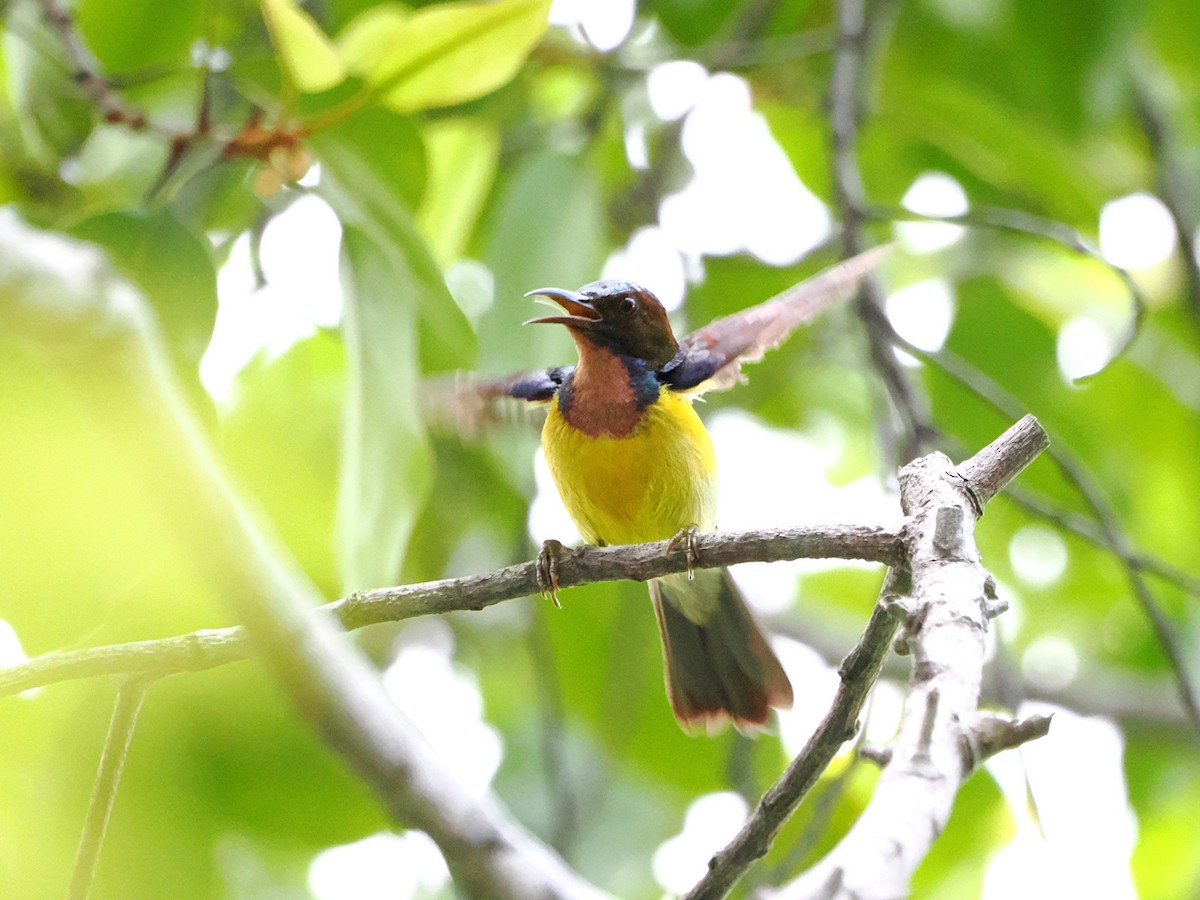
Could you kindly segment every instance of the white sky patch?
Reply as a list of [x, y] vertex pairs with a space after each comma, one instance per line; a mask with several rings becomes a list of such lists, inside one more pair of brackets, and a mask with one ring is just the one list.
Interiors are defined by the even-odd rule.
[[[902, 207], [921, 215], [937, 217], [957, 216], [966, 214], [969, 210], [968, 199], [962, 186], [950, 175], [940, 172], [926, 172], [917, 177], [901, 200]], [[896, 235], [910, 251], [917, 254], [933, 252], [949, 246], [961, 239], [966, 230], [962, 226], [946, 223], [908, 222], [897, 222], [895, 226]]]
[[355, 842], [326, 849], [314, 857], [308, 872], [308, 887], [315, 900], [408, 900], [443, 890], [449, 884], [450, 876], [447, 866], [435, 843], [423, 831], [407, 831], [399, 835], [387, 832], [377, 833]]
[[949, 334], [953, 322], [956, 306], [954, 294], [950, 283], [942, 278], [933, 278], [903, 287], [889, 294], [885, 302], [885, 309], [888, 319], [899, 335], [920, 349], [933, 352], [941, 349]]
[[1078, 378], [1093, 374], [1101, 369], [1112, 357], [1114, 350], [1113, 339], [1099, 322], [1087, 315], [1076, 315], [1067, 321], [1059, 330], [1056, 343], [1056, 353], [1060, 375], [1069, 384]]
[[502, 759], [503, 745], [499, 734], [483, 720], [483, 702], [473, 673], [453, 663], [453, 634], [443, 622], [433, 626], [422, 622], [425, 629], [403, 641], [396, 658], [383, 674], [384, 687], [400, 709], [426, 737], [443, 765], [469, 792], [478, 797], [484, 796]]
[[314, 161], [307, 171], [297, 182], [299, 186], [311, 189], [318, 187], [321, 179], [321, 168], [320, 163]]
[[[1016, 821], [1017, 831], [1011, 843], [993, 856], [985, 872], [983, 900], [1007, 900], [1016, 896], [1028, 900], [1060, 900], [1064, 897], [1091, 897], [1109, 900], [1132, 900], [1137, 896], [1129, 865], [1137, 834], [1137, 821], [1129, 803], [1122, 766], [1123, 740], [1117, 728], [1106, 719], [1082, 717], [1065, 709], [1039, 704], [1024, 704], [1019, 712], [1022, 717], [1034, 713], [1055, 715], [1049, 735], [1024, 745], [1019, 752], [1009, 751], [995, 756], [985, 764], [1006, 798]], [[1028, 807], [1022, 762], [1035, 799], [1045, 837], [1041, 835]]]
[[316, 195], [304, 195], [268, 223], [260, 241], [260, 261], [266, 283], [261, 289], [255, 286], [249, 234], [239, 235], [217, 277], [218, 309], [212, 340], [200, 364], [200, 380], [217, 402], [229, 402], [237, 374], [261, 351], [273, 359], [301, 340], [314, 334], [317, 327], [331, 327], [339, 323], [343, 305], [338, 264], [342, 227], [331, 207]]
[[804, 746], [828, 710], [839, 683], [836, 671], [816, 652], [800, 642], [778, 637], [770, 642], [793, 685], [796, 686], [792, 709], [777, 711], [781, 740], [788, 756], [795, 756]]
[[[840, 487], [831, 487], [823, 472], [837, 461], [841, 451], [827, 439], [818, 441], [792, 431], [768, 427], [752, 416], [739, 410], [723, 410], [708, 422], [717, 456], [719, 477], [718, 524], [725, 531], [821, 524], [838, 521], [886, 524], [899, 522], [898, 504], [876, 477], [864, 477]], [[753, 606], [764, 611], [777, 611], [789, 607], [796, 590], [796, 578], [803, 572], [823, 571], [857, 563], [829, 560], [801, 560], [737, 566], [734, 572]], [[754, 465], [743, 464], [752, 458]]]
[[634, 0], [609, 0], [599, 3], [588, 0], [555, 0], [550, 9], [549, 20], [551, 24], [565, 27], [581, 42], [601, 52], [606, 52], [616, 48], [626, 39], [633, 24], [636, 4]]
[[1175, 249], [1177, 236], [1169, 210], [1157, 197], [1145, 192], [1138, 192], [1109, 202], [1102, 207], [1099, 219], [1099, 242], [1102, 255], [1112, 264], [1134, 270], [1150, 267], [1165, 260]]
[[1022, 674], [1028, 682], [1046, 691], [1061, 690], [1071, 683], [1078, 674], [1079, 658], [1075, 645], [1065, 637], [1051, 634], [1044, 634], [1035, 639], [1027, 648], [1021, 658], [1021, 666]]
[[631, 121], [626, 124], [623, 135], [626, 156], [631, 168], [636, 171], [645, 171], [649, 166], [650, 162], [645, 123], [638, 121]]
[[1059, 581], [1065, 572], [1068, 564], [1068, 551], [1065, 543], [1058, 531], [1039, 525], [1030, 525], [1020, 528], [1013, 536], [1009, 545], [1010, 562], [1018, 579], [1026, 585], [1037, 588], [1047, 588]]
[[687, 256], [726, 255], [747, 251], [770, 265], [790, 265], [827, 238], [830, 232], [830, 212], [799, 180], [786, 157], [774, 140], [763, 117], [752, 109], [749, 86], [743, 79], [725, 72], [709, 78], [684, 123], [681, 147], [694, 168], [694, 177], [683, 190], [662, 200], [658, 219], [671, 241]]
[[461, 259], [450, 264], [444, 271], [444, 276], [447, 287], [457, 304], [473, 324], [494, 304], [496, 291], [494, 274], [490, 268], [479, 260]]
[[260, 263], [268, 285], [289, 295], [297, 315], [319, 326], [330, 327], [339, 324], [343, 307], [343, 296], [339, 275], [339, 257], [342, 229], [337, 215], [323, 199], [314, 194], [304, 194], [291, 203], [284, 211], [270, 219], [264, 229], [260, 244]]
[[631, 280], [650, 288], [668, 311], [676, 309], [682, 304], [686, 291], [686, 278], [683, 259], [661, 229], [655, 226], [647, 226], [635, 231], [626, 246], [609, 257], [602, 270], [601, 278]]
[[690, 889], [705, 874], [710, 857], [734, 837], [747, 818], [748, 808], [745, 802], [737, 793], [721, 792], [701, 796], [691, 803], [686, 813], [682, 832], [659, 846], [652, 857], [652, 868], [656, 881], [668, 892], [681, 895]]
[[663, 122], [675, 121], [691, 110], [701, 97], [709, 77], [707, 70], [700, 64], [691, 60], [672, 60], [657, 65], [651, 69], [647, 76], [646, 86], [650, 105], [655, 115]]
[[24, 272], [53, 271], [72, 295], [88, 296], [107, 265], [104, 255], [98, 248], [84, 242], [66, 239], [62, 236], [40, 231], [26, 224], [12, 206], [0, 206], [0, 245], [8, 249], [9, 257], [5, 263], [6, 267]]
[[999, 23], [1006, 13], [1011, 0], [928, 0], [928, 5], [937, 10], [947, 23], [963, 31], [976, 32], [987, 30]]
[[534, 468], [536, 491], [530, 506], [527, 526], [530, 537], [538, 545], [549, 539], [556, 539], [565, 544], [574, 544], [582, 542], [582, 538], [562, 502], [552, 477], [543, 449], [539, 447], [535, 455]]

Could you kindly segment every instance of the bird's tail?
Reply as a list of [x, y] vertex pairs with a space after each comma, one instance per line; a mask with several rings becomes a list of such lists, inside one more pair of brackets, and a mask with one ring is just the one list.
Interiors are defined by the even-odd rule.
[[790, 708], [793, 700], [792, 685], [754, 620], [727, 569], [698, 570], [693, 581], [681, 574], [652, 580], [649, 585], [662, 637], [667, 692], [676, 718], [688, 733], [719, 732], [729, 720], [742, 732], [765, 724], [771, 707]]

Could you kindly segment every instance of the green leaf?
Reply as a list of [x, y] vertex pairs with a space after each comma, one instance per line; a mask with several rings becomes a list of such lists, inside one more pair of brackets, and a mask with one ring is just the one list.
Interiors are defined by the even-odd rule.
[[422, 370], [459, 366], [469, 359], [473, 346], [472, 333], [414, 227], [406, 196], [413, 192], [389, 151], [394, 144], [380, 139], [381, 129], [390, 128], [410, 150], [421, 147], [409, 120], [381, 110], [368, 110], [314, 137], [312, 144], [323, 165], [322, 191], [344, 223], [342, 274], [346, 290], [346, 308], [342, 326], [349, 367], [349, 384], [338, 507], [337, 541], [345, 591], [387, 584], [397, 579], [412, 529], [431, 488], [433, 459], [421, 422], [419, 392]]
[[430, 123], [425, 133], [429, 154], [429, 187], [417, 214], [417, 223], [438, 260], [444, 264], [462, 256], [494, 179], [500, 151], [499, 133], [492, 123], [477, 119], [459, 118]]
[[333, 88], [346, 78], [346, 68], [335, 46], [308, 13], [298, 7], [294, 0], [262, 0], [263, 14], [283, 67], [293, 84], [300, 90], [307, 93], [316, 93]]
[[413, 224], [412, 201], [424, 186], [424, 157], [420, 139], [410, 120], [385, 110], [367, 109], [346, 121], [313, 137], [311, 145], [325, 168], [324, 194], [343, 220], [360, 226], [378, 245], [395, 248], [422, 289], [406, 296], [402, 284], [384, 285], [386, 291], [416, 305], [419, 316], [419, 346], [421, 370], [425, 373], [468, 368], [474, 359], [475, 337], [466, 318], [447, 290], [442, 275]]
[[513, 78], [546, 29], [550, 0], [502, 0], [492, 3], [467, 2], [442, 4], [412, 12], [398, 6], [381, 4], [354, 18], [338, 37], [338, 45], [349, 68], [370, 84], [389, 108], [402, 112], [447, 106], [475, 99], [499, 88]]
[[413, 525], [432, 484], [433, 457], [421, 423], [415, 295], [430, 290], [399, 249], [376, 244], [366, 233], [350, 224], [343, 234], [343, 276], [346, 292], [346, 308], [342, 324], [350, 375], [338, 510], [338, 543], [345, 592], [388, 584], [397, 579]]
[[187, 59], [191, 44], [201, 36], [205, 4], [200, 0], [180, 0], [164, 4], [156, 0], [80, 0], [75, 10], [74, 19], [88, 47], [100, 63], [105, 73], [143, 72], [150, 68]]
[[730, 3], [725, 0], [658, 0], [649, 5], [664, 27], [675, 39], [688, 46], [694, 47], [704, 43], [715, 36], [723, 24], [738, 7], [737, 3]]
[[605, 253], [602, 199], [595, 172], [582, 158], [544, 151], [527, 158], [508, 175], [490, 222], [483, 257], [495, 274], [498, 301], [480, 321], [478, 330], [489, 337], [481, 348], [482, 366], [486, 372], [505, 372], [518, 360], [523, 365], [553, 365], [573, 358], [569, 338], [550, 329], [524, 328], [530, 307], [521, 298], [526, 291], [545, 285], [574, 287], [597, 278]]
[[[269, 515], [283, 540], [326, 596], [335, 596], [341, 587], [334, 555], [334, 533], [339, 475], [337, 462], [342, 431], [347, 380], [345, 351], [337, 333], [322, 331], [292, 346], [283, 355], [269, 361], [260, 355], [237, 376], [235, 405], [221, 423], [222, 457], [241, 485], [251, 491], [260, 507]], [[278, 435], [288, 435], [286, 450], [279, 446]]]
[[[367, 231], [380, 246], [396, 247], [422, 290], [406, 295], [401, 283], [383, 287], [393, 295], [415, 304], [419, 311], [421, 372], [443, 372], [471, 366], [475, 351], [475, 336], [466, 318], [446, 288], [442, 274], [414, 225], [411, 200], [424, 186], [424, 152], [412, 121], [383, 109], [365, 109], [338, 125], [313, 137], [311, 144], [325, 167], [324, 193], [341, 217]], [[413, 180], [419, 167], [421, 187]]]
[[217, 310], [216, 271], [206, 242], [195, 235], [166, 209], [153, 212], [112, 212], [88, 219], [73, 227], [69, 233], [105, 248], [116, 269], [140, 288], [153, 305], [166, 334], [172, 356], [179, 370], [189, 385], [197, 379], [199, 362], [211, 338]]

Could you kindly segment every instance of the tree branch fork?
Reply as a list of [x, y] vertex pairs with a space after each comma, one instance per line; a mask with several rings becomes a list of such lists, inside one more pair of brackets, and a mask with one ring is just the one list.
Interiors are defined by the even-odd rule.
[[[939, 452], [914, 460], [900, 472], [901, 509], [905, 516], [901, 528], [844, 525], [700, 535], [697, 560], [668, 541], [620, 547], [582, 547], [562, 552], [558, 570], [559, 588], [609, 580], [643, 580], [695, 568], [807, 558], [861, 559], [889, 566], [882, 594], [859, 641], [839, 667], [841, 683], [828, 712], [806, 746], [762, 798], [740, 834], [710, 861], [709, 870], [687, 898], [723, 897], [752, 863], [766, 854], [776, 834], [816, 782], [840, 747], [858, 731], [860, 714], [885, 657], [894, 649], [912, 656], [913, 668], [900, 731], [892, 745], [872, 755], [884, 768], [872, 800], [850, 833], [814, 868], [780, 890], [779, 897], [902, 897], [912, 873], [947, 820], [961, 782], [989, 755], [1046, 733], [1050, 720], [1037, 717], [1017, 722], [978, 709], [987, 622], [1004, 610], [974, 545], [974, 524], [988, 502], [1048, 445], [1046, 434], [1034, 417], [1027, 415], [991, 444], [957, 467]], [[231, 627], [154, 640], [46, 654], [0, 672], [0, 697], [72, 678], [118, 675], [146, 680], [184, 671], [204, 670], [250, 656], [256, 647], [243, 627]], [[360, 592], [317, 608], [316, 612], [347, 629], [460, 610], [479, 610], [509, 599], [539, 593], [536, 560], [480, 575]]]

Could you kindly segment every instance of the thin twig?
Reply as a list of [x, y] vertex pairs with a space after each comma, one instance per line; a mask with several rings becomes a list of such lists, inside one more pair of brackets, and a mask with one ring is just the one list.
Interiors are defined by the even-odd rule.
[[93, 883], [97, 865], [139, 712], [149, 683], [148, 679], [137, 677], [125, 682], [118, 691], [82, 833], [72, 876], [67, 893], [68, 900], [85, 900]]
[[[233, 627], [199, 631], [167, 638], [52, 653], [0, 671], [0, 697], [65, 680], [106, 675], [143, 673], [158, 676], [209, 669], [245, 658], [252, 651], [244, 628]], [[531, 561], [486, 574], [360, 592], [320, 607], [347, 629], [429, 615], [465, 610], [480, 610], [497, 603], [538, 593], [537, 562]], [[895, 566], [902, 558], [898, 533], [883, 528], [864, 526], [831, 526], [721, 533], [699, 536], [697, 568], [720, 567], [742, 562], [768, 562], [807, 558], [865, 559]], [[605, 581], [630, 579], [640, 581], [688, 570], [687, 550], [679, 546], [668, 552], [669, 540], [640, 545], [578, 548], [564, 551], [559, 564], [559, 587], [564, 588]]]
[[1124, 354], [1140, 334], [1148, 312], [1148, 302], [1144, 292], [1128, 270], [1108, 260], [1092, 242], [1076, 229], [1064, 223], [1019, 210], [990, 206], [975, 206], [967, 213], [956, 215], [930, 215], [918, 213], [901, 207], [874, 206], [867, 210], [867, 217], [874, 221], [912, 221], [946, 223], [971, 228], [989, 228], [1049, 240], [1098, 262], [1110, 270], [1122, 283], [1130, 299], [1131, 314], [1129, 323], [1104, 365], [1098, 370], [1076, 379], [1074, 383], [1084, 383], [1096, 377]]
[[[837, 5], [839, 39], [836, 46], [828, 102], [831, 120], [834, 202], [841, 215], [843, 254], [848, 258], [862, 252], [867, 245], [864, 231], [868, 205], [856, 155], [856, 148], [869, 62], [868, 52], [873, 42], [873, 31], [885, 18], [878, 9], [866, 17], [864, 0], [840, 0]], [[903, 463], [929, 446], [933, 433], [925, 404], [893, 352], [888, 337], [891, 330], [883, 310], [883, 295], [877, 278], [869, 275], [863, 282], [854, 307], [868, 339], [869, 357], [890, 398], [892, 409], [899, 418], [904, 437], [899, 446], [893, 447], [894, 463]], [[895, 442], [885, 433], [885, 446]]]
[[708, 900], [723, 897], [753, 862], [765, 855], [779, 830], [814, 785], [840, 747], [856, 734], [859, 714], [886, 655], [903, 614], [903, 607], [886, 594], [876, 605], [865, 631], [839, 670], [841, 681], [830, 709], [804, 748], [774, 785], [764, 794], [747, 822], [732, 842], [710, 860], [708, 872], [685, 896], [685, 900]]
[[105, 122], [123, 125], [136, 132], [147, 130], [152, 126], [145, 113], [127, 104], [105, 76], [100, 71], [97, 61], [75, 32], [73, 19], [70, 11], [56, 0], [41, 0], [44, 19], [56, 33], [72, 68], [71, 77], [89, 97], [99, 110]]
[[[1064, 477], [1076, 490], [1096, 519], [1105, 544], [1122, 563], [1135, 598], [1149, 621], [1164, 655], [1170, 664], [1184, 712], [1200, 734], [1200, 702], [1192, 685], [1187, 662], [1175, 626], [1159, 605], [1147, 583], [1137, 562], [1139, 558], [1133, 549], [1108, 501], [1086, 473], [1084, 466], [1071, 452], [1065, 443], [1053, 437], [1048, 454]], [[1020, 415], [1022, 408], [1018, 400], [989, 376], [946, 348], [934, 353], [922, 350], [895, 334], [893, 339], [898, 346], [936, 367], [965, 386], [1001, 414], [1007, 416]]]
[[1029, 491], [1013, 488], [1006, 493], [1008, 499], [1045, 519], [1103, 549], [1112, 553], [1125, 564], [1152, 575], [1200, 600], [1200, 577], [1184, 571], [1151, 554], [1135, 550], [1124, 556], [1109, 543], [1101, 527], [1095, 520], [1074, 512], [1060, 508], [1047, 499]]
[[[1187, 308], [1196, 322], [1200, 326], [1200, 261], [1193, 249], [1196, 232], [1196, 211], [1188, 199], [1199, 187], [1191, 166], [1180, 164], [1171, 125], [1156, 98], [1150, 72], [1144, 71], [1149, 62], [1143, 60], [1133, 67], [1133, 99], [1138, 121], [1157, 169], [1158, 194], [1169, 213], [1176, 232], [1178, 253], [1185, 272]], [[1156, 76], [1162, 77], [1162, 73], [1154, 72]]]

